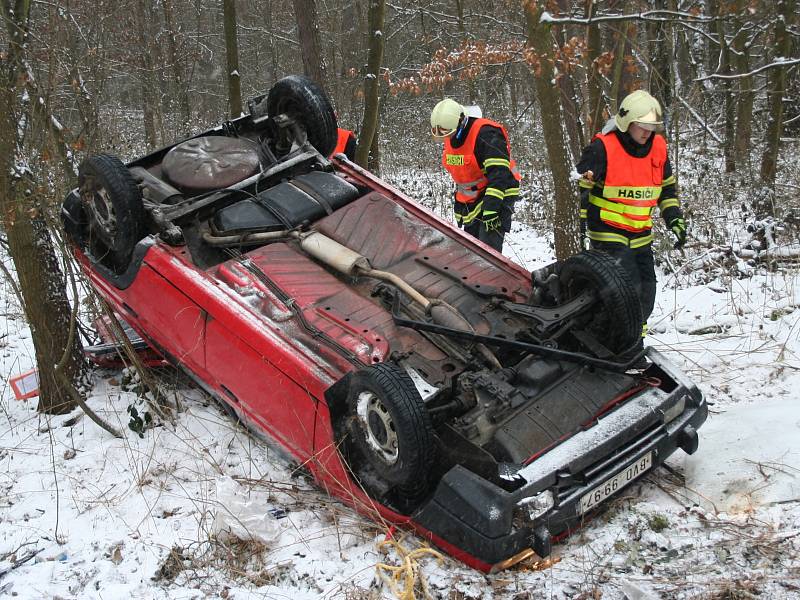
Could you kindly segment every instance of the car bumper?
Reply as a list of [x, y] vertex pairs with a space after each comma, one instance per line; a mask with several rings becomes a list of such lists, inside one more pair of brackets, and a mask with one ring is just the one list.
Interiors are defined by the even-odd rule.
[[[543, 558], [550, 554], [552, 541], [578, 527], [596, 508], [582, 508], [581, 499], [644, 458], [650, 456], [648, 472], [661, 464], [679, 448], [691, 454], [698, 448], [697, 430], [707, 418], [707, 406], [698, 389], [658, 351], [649, 348], [648, 355], [654, 366], [650, 372], [657, 373], [663, 384], [658, 388], [652, 388], [599, 419], [593, 426], [570, 437], [516, 472], [517, 490], [508, 491], [457, 465], [444, 475], [431, 499], [418, 509], [412, 520], [436, 543], [458, 549], [464, 562], [487, 572], [497, 565], [510, 566], [512, 556], [524, 557], [530, 548]], [[552, 508], [533, 518], [530, 513], [531, 500], [543, 493], [552, 498]], [[624, 482], [597, 505], [613, 497], [630, 482]]]

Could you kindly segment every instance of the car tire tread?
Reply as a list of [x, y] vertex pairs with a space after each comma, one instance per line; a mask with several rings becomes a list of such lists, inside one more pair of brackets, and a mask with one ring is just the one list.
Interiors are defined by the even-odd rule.
[[640, 302], [636, 291], [628, 275], [612, 256], [600, 250], [584, 250], [566, 260], [561, 268], [560, 277], [562, 292], [566, 288], [568, 297], [574, 297], [578, 291], [575, 286], [582, 283], [592, 285], [598, 293], [599, 300], [603, 307], [602, 312], [597, 312], [588, 326], [589, 330], [599, 335], [603, 343], [613, 352], [619, 354], [633, 346], [641, 337], [642, 320]]
[[[92, 251], [98, 261], [118, 273], [124, 271], [130, 262], [134, 247], [139, 240], [144, 214], [141, 193], [135, 181], [127, 168], [118, 157], [109, 154], [90, 155], [79, 167], [79, 189], [83, 189], [87, 177], [92, 176], [106, 190], [109, 200], [113, 204], [117, 219], [118, 232], [112, 244], [99, 249], [95, 246]], [[88, 245], [93, 244], [87, 235]]]
[[349, 405], [352, 412], [356, 410], [354, 404], [360, 390], [366, 389], [378, 394], [392, 417], [399, 439], [398, 463], [391, 467], [382, 464], [380, 459], [369, 448], [363, 438], [363, 431], [354, 431], [357, 446], [384, 479], [391, 483], [407, 489], [415, 488], [419, 482], [427, 481], [435, 450], [435, 437], [431, 420], [413, 382], [408, 374], [395, 365], [387, 363], [378, 363], [356, 373], [351, 384]]

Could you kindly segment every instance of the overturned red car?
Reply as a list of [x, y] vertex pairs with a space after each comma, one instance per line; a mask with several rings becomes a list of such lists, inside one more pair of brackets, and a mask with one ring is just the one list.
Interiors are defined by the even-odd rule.
[[552, 541], [577, 526], [624, 486], [657, 466], [679, 448], [691, 454], [698, 446], [697, 428], [707, 419], [707, 405], [698, 389], [657, 350], [636, 354], [642, 321], [637, 298], [624, 272], [604, 253], [589, 251], [531, 273], [471, 238], [341, 155], [326, 158], [335, 146], [337, 125], [328, 97], [312, 81], [292, 75], [277, 82], [266, 95], [249, 101], [249, 114], [125, 164], [109, 154], [90, 157], [82, 165], [78, 186], [63, 201], [62, 218], [79, 262], [95, 289], [155, 352], [187, 374], [252, 429], [278, 444], [328, 491], [363, 512], [410, 528], [471, 566], [486, 571], [507, 567], [532, 554], [549, 555]]

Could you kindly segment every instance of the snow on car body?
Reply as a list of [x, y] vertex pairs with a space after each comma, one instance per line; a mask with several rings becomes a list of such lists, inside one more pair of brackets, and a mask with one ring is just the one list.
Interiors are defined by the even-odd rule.
[[79, 187], [66, 197], [62, 214], [80, 263], [96, 290], [161, 356], [182, 369], [255, 431], [274, 440], [333, 494], [365, 513], [410, 527], [466, 563], [486, 571], [510, 565], [534, 552], [546, 557], [553, 539], [568, 532], [612, 495], [665, 460], [677, 448], [694, 453], [707, 410], [699, 390], [660, 354], [650, 350], [647, 370], [628, 370], [639, 356], [620, 358], [637, 340], [641, 319], [636, 297], [625, 275], [607, 255], [588, 251], [532, 274], [440, 219], [381, 180], [340, 157], [325, 159], [335, 143], [336, 121], [325, 94], [305, 78], [287, 77], [249, 105], [251, 114], [123, 165], [108, 155], [90, 158], [82, 169]]

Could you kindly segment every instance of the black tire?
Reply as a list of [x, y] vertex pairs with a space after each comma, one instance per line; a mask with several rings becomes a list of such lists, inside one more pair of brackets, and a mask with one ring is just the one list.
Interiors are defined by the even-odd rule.
[[417, 492], [428, 482], [431, 469], [434, 463], [436, 446], [432, 423], [414, 383], [406, 372], [392, 364], [379, 363], [356, 372], [351, 381], [347, 397], [349, 432], [352, 442], [359, 455], [370, 463], [379, 477], [391, 485], [398, 486], [402, 492], [410, 490]]
[[308, 140], [317, 150], [321, 154], [326, 157], [330, 155], [337, 143], [337, 123], [335, 113], [329, 98], [322, 88], [312, 80], [306, 77], [297, 75], [291, 75], [281, 79], [273, 85], [268, 94], [267, 103], [268, 114], [273, 117], [282, 114], [287, 114], [300, 123], [305, 130]]
[[86, 215], [87, 230], [85, 239], [92, 257], [103, 265], [118, 273], [125, 271], [129, 264], [135, 246], [142, 236], [144, 212], [141, 194], [127, 167], [115, 156], [103, 154], [91, 156], [82, 163], [79, 169], [79, 192], [82, 208]]
[[616, 354], [620, 354], [641, 340], [642, 318], [640, 303], [635, 289], [626, 271], [607, 253], [596, 250], [586, 250], [567, 259], [561, 267], [559, 278], [562, 300], [567, 301], [577, 296], [588, 288], [597, 294], [597, 303], [593, 304], [587, 314], [584, 328], [594, 335], [603, 345]]

